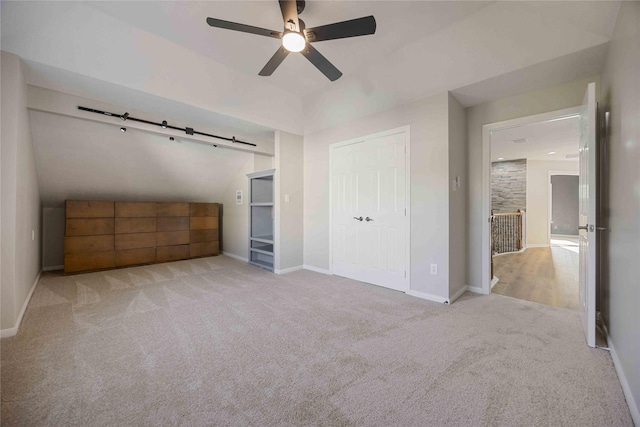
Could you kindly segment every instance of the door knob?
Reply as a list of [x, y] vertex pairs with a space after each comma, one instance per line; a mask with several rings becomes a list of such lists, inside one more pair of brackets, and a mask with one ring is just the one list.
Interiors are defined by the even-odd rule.
[[369, 222], [371, 221], [375, 221], [371, 218], [368, 217], [368, 215], [365, 219], [365, 221]]
[[583, 225], [585, 226], [577, 226], [577, 229], [580, 230], [588, 230], [588, 225]]
[[359, 217], [354, 217], [352, 218], [359, 221], [363, 221], [363, 217], [361, 216]]

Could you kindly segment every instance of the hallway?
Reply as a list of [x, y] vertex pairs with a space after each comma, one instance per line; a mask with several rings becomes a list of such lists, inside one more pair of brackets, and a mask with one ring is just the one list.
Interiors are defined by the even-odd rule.
[[499, 280], [492, 289], [494, 293], [548, 305], [576, 310], [578, 306], [578, 248], [577, 237], [559, 236], [552, 236], [550, 248], [530, 248], [520, 253], [514, 253], [494, 256], [494, 274]]

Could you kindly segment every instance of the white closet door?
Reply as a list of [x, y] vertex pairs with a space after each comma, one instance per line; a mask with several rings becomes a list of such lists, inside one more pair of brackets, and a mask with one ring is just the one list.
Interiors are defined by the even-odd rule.
[[332, 171], [332, 270], [334, 274], [406, 292], [405, 231], [406, 216], [405, 149], [405, 132], [351, 144], [331, 150]]

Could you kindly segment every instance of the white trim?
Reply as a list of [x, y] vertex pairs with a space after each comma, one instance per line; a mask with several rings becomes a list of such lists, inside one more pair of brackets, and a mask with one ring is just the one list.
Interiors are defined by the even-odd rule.
[[229, 257], [240, 261], [247, 262], [248, 262], [248, 258], [244, 257], [228, 252], [222, 251], [222, 254]]
[[467, 291], [478, 294], [486, 294], [483, 290], [483, 289], [479, 287], [475, 287], [467, 286]]
[[307, 270], [315, 272], [322, 274], [328, 275], [332, 275], [331, 271], [330, 270], [317, 267], [305, 264], [301, 267], [305, 270]]
[[0, 337], [4, 338], [13, 336], [17, 334], [20, 325], [27, 308], [29, 302], [41, 276], [41, 270], [37, 275], [33, 284], [27, 296], [15, 323], [15, 326], [11, 328], [3, 329], [0, 332]]
[[632, 393], [632, 391], [622, 367], [614, 346], [609, 337], [607, 332], [607, 341], [613, 363], [623, 390], [630, 413], [634, 423], [636, 426], [640, 426], [640, 412], [636, 402]]
[[275, 270], [274, 268], [274, 273], [279, 275], [282, 274], [286, 274], [291, 272], [298, 271], [303, 269], [303, 266], [301, 265], [297, 266], [284, 269], [279, 269]]
[[64, 269], [64, 265], [57, 265], [55, 266], [51, 266], [43, 267], [42, 271], [44, 272], [51, 271], [63, 270]]
[[547, 243], [542, 243], [544, 244], [528, 244], [525, 249], [532, 248], [547, 248], [551, 246]]
[[463, 287], [450, 297], [450, 303], [452, 303], [454, 302], [467, 291], [468, 286], [466, 285], [463, 286]]
[[498, 277], [494, 275], [491, 282], [491, 288], [492, 290], [494, 286], [499, 282], [499, 278]]
[[[410, 131], [410, 125], [404, 126], [380, 132], [336, 143], [330, 144], [329, 149], [329, 166], [330, 170], [329, 177], [329, 237], [329, 269], [327, 274], [333, 274], [333, 238], [332, 233], [333, 229], [332, 224], [332, 160], [331, 151], [334, 149], [368, 140], [401, 133], [405, 135], [404, 141], [405, 151], [405, 209], [406, 213], [405, 218], [405, 270], [407, 273], [404, 282], [404, 289], [399, 290], [406, 292], [411, 291], [411, 202], [411, 197], [410, 148], [411, 144]], [[306, 264], [303, 268], [307, 269]]]
[[481, 281], [484, 295], [490, 293], [490, 267], [491, 263], [490, 234], [491, 188], [490, 186], [491, 166], [491, 132], [493, 131], [523, 126], [528, 124], [546, 121], [563, 117], [573, 116], [579, 114], [581, 106], [538, 114], [504, 121], [488, 124], [482, 126], [482, 208], [481, 213], [482, 223], [481, 272], [482, 276]]
[[551, 242], [551, 238], [552, 206], [552, 197], [553, 193], [551, 180], [552, 176], [579, 176], [579, 171], [548, 171], [548, 201], [547, 240], [550, 246]]
[[435, 295], [421, 292], [413, 290], [409, 290], [407, 291], [406, 292], [406, 296], [407, 295], [434, 302], [446, 304], [449, 304], [449, 300]]

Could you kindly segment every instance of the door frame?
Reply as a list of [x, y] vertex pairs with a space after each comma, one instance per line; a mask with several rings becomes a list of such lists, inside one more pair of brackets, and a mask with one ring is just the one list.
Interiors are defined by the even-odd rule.
[[407, 273], [404, 282], [404, 293], [410, 291], [411, 275], [411, 268], [410, 262], [411, 258], [410, 223], [411, 214], [410, 207], [411, 184], [410, 177], [410, 125], [400, 127], [391, 129], [384, 131], [334, 143], [329, 145], [329, 229], [329, 271], [333, 276], [333, 229], [332, 204], [333, 200], [332, 196], [333, 168], [332, 151], [335, 149], [373, 139], [401, 133], [404, 133], [405, 159], [405, 204], [406, 214], [404, 218], [405, 226], [405, 268]]
[[482, 125], [482, 198], [481, 221], [482, 225], [481, 252], [481, 294], [491, 294], [491, 284], [492, 278], [489, 277], [491, 273], [490, 227], [491, 205], [491, 133], [494, 131], [518, 127], [539, 122], [557, 119], [563, 119], [577, 116], [580, 112], [580, 106], [568, 108], [543, 113]]
[[552, 185], [551, 180], [552, 176], [579, 176], [579, 171], [548, 171], [548, 210], [547, 233], [547, 241], [550, 248], [551, 244], [551, 231], [552, 209]]

